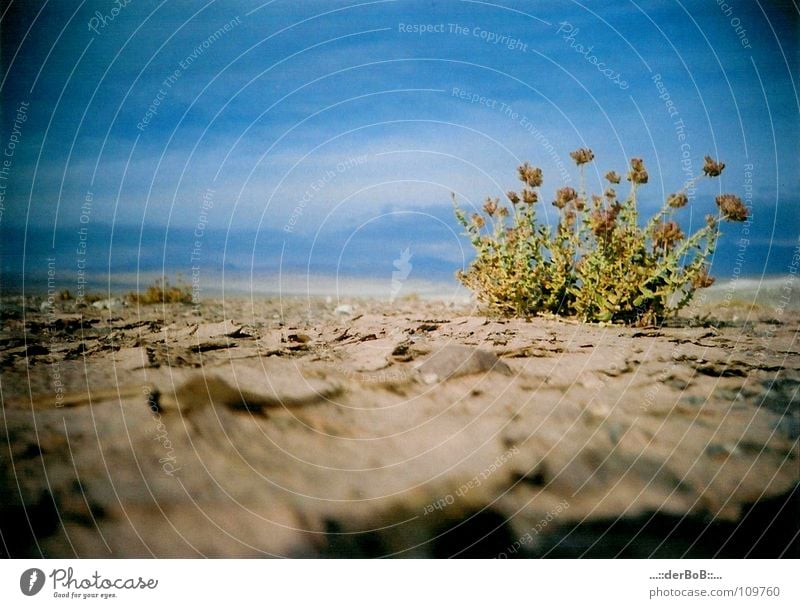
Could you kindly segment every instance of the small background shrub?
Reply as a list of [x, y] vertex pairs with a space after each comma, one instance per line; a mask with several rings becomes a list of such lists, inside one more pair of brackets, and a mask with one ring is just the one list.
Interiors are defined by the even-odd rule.
[[172, 286], [166, 278], [156, 279], [144, 292], [130, 292], [127, 297], [128, 302], [142, 305], [155, 304], [180, 303], [192, 303], [192, 291], [190, 286], [181, 284]]
[[[477, 253], [467, 271], [458, 271], [457, 277], [487, 308], [499, 314], [525, 316], [546, 313], [580, 317], [588, 321], [607, 321], [638, 325], [657, 323], [687, 305], [697, 290], [711, 285], [714, 280], [708, 273], [708, 263], [719, 236], [718, 224], [721, 220], [746, 221], [747, 209], [739, 198], [729, 193], [716, 196], [717, 215], [708, 215], [704, 226], [687, 237], [672, 216], [689, 202], [686, 191], [694, 182], [668, 197], [660, 210], [643, 227], [638, 223], [637, 190], [648, 181], [648, 173], [641, 158], [632, 158], [627, 176], [630, 187], [627, 197], [620, 199], [615, 189], [623, 179], [613, 170], [605, 175], [609, 187], [601, 194], [586, 195], [584, 167], [595, 159], [591, 149], [580, 149], [570, 153], [580, 170], [580, 191], [567, 186], [557, 190], [552, 204], [559, 210], [555, 228], [538, 222], [535, 214], [543, 181], [542, 171], [526, 163], [517, 168], [522, 189], [506, 193], [507, 204], [494, 197], [486, 199], [482, 212], [467, 216], [452, 196], [456, 215]], [[726, 166], [706, 156], [702, 178], [718, 177]]]

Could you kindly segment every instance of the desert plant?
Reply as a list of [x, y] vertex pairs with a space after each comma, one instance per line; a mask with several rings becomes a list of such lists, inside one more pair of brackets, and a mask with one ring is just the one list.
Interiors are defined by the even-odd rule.
[[192, 303], [192, 291], [190, 286], [184, 285], [171, 285], [167, 279], [163, 277], [156, 280], [142, 292], [130, 292], [126, 298], [130, 302], [142, 305], [153, 304], [180, 303]]
[[619, 200], [615, 188], [622, 180], [614, 170], [605, 175], [609, 185], [602, 195], [586, 196], [584, 167], [595, 159], [592, 150], [583, 148], [570, 153], [581, 171], [579, 191], [567, 186], [557, 190], [552, 204], [559, 210], [555, 228], [537, 222], [536, 209], [543, 180], [542, 171], [525, 163], [517, 169], [523, 189], [506, 193], [510, 206], [493, 197], [485, 200], [483, 214], [473, 213], [469, 218], [452, 197], [456, 214], [477, 254], [467, 270], [456, 275], [490, 310], [503, 315], [531, 315], [544, 312], [580, 317], [589, 321], [608, 321], [639, 325], [658, 322], [689, 304], [697, 289], [710, 286], [714, 279], [708, 275], [708, 262], [719, 236], [719, 220], [746, 221], [748, 209], [733, 193], [716, 196], [718, 214], [707, 216], [704, 226], [687, 237], [673, 218], [675, 211], [688, 203], [687, 189], [700, 179], [718, 177], [726, 166], [706, 156], [703, 174], [667, 198], [661, 209], [642, 227], [638, 221], [637, 190], [648, 181], [648, 173], [641, 158], [632, 158], [627, 176], [631, 188], [626, 198]]
[[98, 301], [105, 299], [107, 296], [101, 293], [91, 292], [90, 293], [86, 293], [84, 297], [83, 296], [83, 301], [87, 304], [91, 304]]

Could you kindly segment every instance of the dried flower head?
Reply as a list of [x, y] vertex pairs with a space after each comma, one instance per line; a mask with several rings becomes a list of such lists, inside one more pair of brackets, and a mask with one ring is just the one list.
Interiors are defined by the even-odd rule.
[[609, 171], [605, 176], [605, 177], [610, 183], [615, 184], [619, 184], [621, 180], [621, 177], [614, 171]]
[[681, 208], [685, 206], [688, 202], [688, 196], [684, 193], [676, 193], [670, 195], [667, 200], [668, 205], [673, 208]]
[[479, 229], [483, 228], [485, 225], [485, 221], [483, 217], [476, 213], [473, 213], [471, 217], [474, 226]]
[[605, 197], [609, 199], [610, 200], [612, 200], [616, 198], [616, 191], [612, 188], [608, 188], [604, 193]]
[[715, 161], [709, 156], [704, 156], [705, 163], [703, 169], [704, 174], [711, 177], [715, 177], [720, 175], [725, 168], [725, 164]]
[[679, 241], [684, 237], [683, 233], [677, 223], [672, 220], [667, 222], [661, 222], [654, 227], [653, 232], [653, 244], [656, 249], [670, 249]]
[[506, 218], [509, 214], [509, 210], [505, 207], [500, 207], [497, 212], [498, 212], [499, 217]]
[[613, 232], [616, 225], [616, 220], [621, 208], [620, 204], [616, 203], [610, 207], [605, 209], [597, 209], [593, 210], [589, 217], [590, 225], [595, 235], [599, 237], [607, 237]]
[[570, 153], [570, 155], [576, 163], [578, 165], [586, 164], [590, 162], [594, 159], [594, 155], [591, 149], [585, 148], [580, 148]]
[[707, 214], [705, 218], [707, 226], [711, 229], [715, 229], [717, 225], [717, 221], [716, 217], [710, 214]]
[[538, 196], [536, 192], [530, 189], [526, 188], [522, 192], [522, 198], [523, 202], [530, 205], [535, 204], [538, 200]]
[[509, 191], [505, 194], [508, 199], [512, 204], [512, 205], [516, 205], [519, 203], [520, 199], [519, 195], [515, 192], [513, 191]]
[[646, 184], [649, 178], [648, 173], [644, 166], [643, 160], [639, 158], [632, 158], [630, 162], [631, 166], [631, 169], [628, 174], [628, 180], [635, 184]]
[[693, 287], [697, 289], [709, 287], [715, 283], [715, 278], [709, 275], [707, 267], [702, 267], [698, 272], [698, 274], [693, 277], [691, 282], [692, 282]]
[[577, 211], [581, 211], [585, 210], [586, 207], [586, 203], [585, 199], [579, 197], [573, 200], [574, 207]]
[[563, 187], [556, 191], [556, 198], [553, 202], [553, 205], [562, 210], [566, 205], [577, 197], [577, 193], [573, 188], [569, 187]]
[[484, 211], [491, 217], [497, 211], [498, 207], [499, 199], [487, 198], [483, 206]]
[[723, 194], [716, 197], [716, 204], [720, 207], [723, 217], [731, 221], [742, 222], [748, 220], [748, 210], [739, 197], [732, 194]]
[[525, 183], [530, 187], [533, 188], [541, 186], [543, 182], [543, 178], [542, 169], [530, 166], [526, 161], [525, 163], [518, 167], [519, 179]]

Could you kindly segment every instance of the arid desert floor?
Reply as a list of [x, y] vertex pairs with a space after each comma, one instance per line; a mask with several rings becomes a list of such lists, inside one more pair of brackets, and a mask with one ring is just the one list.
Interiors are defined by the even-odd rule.
[[391, 303], [374, 300], [241, 299], [204, 301], [201, 305], [131, 306], [100, 310], [64, 302], [43, 311], [36, 301], [8, 298], [3, 302], [0, 338], [3, 455], [0, 459], [0, 553], [7, 557], [259, 556], [314, 557], [798, 557], [798, 438], [800, 434], [800, 313], [764, 306], [709, 306], [659, 327], [627, 328], [548, 318], [500, 320], [481, 314], [473, 307], [411, 298]]

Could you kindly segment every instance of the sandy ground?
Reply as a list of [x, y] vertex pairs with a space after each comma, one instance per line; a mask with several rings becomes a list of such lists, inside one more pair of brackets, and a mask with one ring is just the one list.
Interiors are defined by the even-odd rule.
[[37, 302], [12, 299], [3, 302], [0, 352], [4, 453], [0, 460], [0, 550], [5, 556], [90, 557], [168, 556], [627, 557], [798, 557], [798, 438], [800, 434], [800, 350], [797, 312], [769, 307], [706, 305], [663, 327], [631, 328], [594, 325], [549, 318], [503, 320], [488, 318], [468, 306], [410, 299], [397, 302], [351, 301], [342, 308], [322, 300], [278, 299], [206, 301], [197, 310], [189, 305], [76, 309], [70, 302], [42, 311]]

